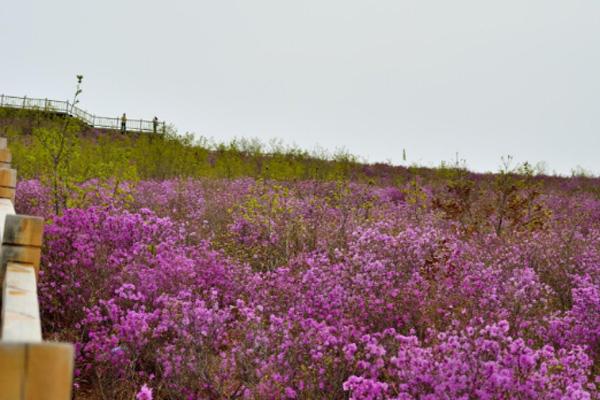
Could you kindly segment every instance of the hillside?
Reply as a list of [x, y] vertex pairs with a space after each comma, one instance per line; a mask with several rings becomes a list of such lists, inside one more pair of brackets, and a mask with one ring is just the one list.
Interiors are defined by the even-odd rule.
[[[336, 154], [313, 153], [276, 142], [266, 145], [256, 140], [238, 140], [227, 143], [213, 142], [203, 137], [195, 138], [190, 134], [180, 135], [170, 126], [165, 134], [127, 132], [126, 136], [117, 131], [91, 128], [73, 118], [69, 118], [69, 139], [74, 150], [69, 156], [68, 174], [81, 181], [94, 178], [153, 179], [198, 177], [225, 178], [229, 179], [244, 177], [290, 181], [315, 179], [324, 181], [341, 180], [385, 186], [400, 185], [416, 178], [434, 182], [445, 180], [463, 166], [444, 162], [437, 168], [414, 166], [405, 167], [381, 163], [366, 164], [351, 154], [340, 152]], [[24, 178], [40, 177], [47, 168], [48, 150], [41, 145], [39, 138], [53, 131], [58, 136], [65, 123], [65, 117], [37, 111], [6, 109], [0, 108], [0, 134], [10, 139], [15, 164]], [[568, 186], [576, 190], [595, 191], [599, 181], [588, 176], [563, 177], [540, 174], [530, 168], [524, 172], [550, 186]], [[488, 181], [493, 178], [493, 174], [474, 173], [464, 170], [472, 181]], [[518, 164], [504, 171], [519, 173]]]
[[19, 213], [44, 216], [46, 223], [38, 290], [45, 337], [77, 344], [74, 396], [87, 400], [240, 399], [445, 399], [449, 398], [600, 399], [600, 186], [597, 179], [582, 177], [565, 178], [536, 175], [528, 165], [508, 166], [494, 174], [474, 174], [456, 165], [430, 169], [361, 164], [348, 155], [327, 159], [293, 150], [266, 153], [252, 142], [213, 146], [168, 131], [165, 135], [128, 134], [84, 128], [75, 121], [40, 113], [0, 110], [0, 135], [7, 136], [20, 175], [15, 202]]

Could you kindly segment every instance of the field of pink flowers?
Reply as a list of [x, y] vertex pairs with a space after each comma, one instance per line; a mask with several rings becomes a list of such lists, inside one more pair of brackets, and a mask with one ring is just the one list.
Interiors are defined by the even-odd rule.
[[77, 343], [76, 397], [86, 399], [560, 399], [600, 399], [600, 202], [597, 195], [568, 188], [508, 185], [408, 183], [401, 187], [381, 188], [367, 185], [315, 182], [276, 183], [251, 180], [204, 180], [147, 181], [114, 187], [89, 182], [72, 194], [71, 207], [60, 216], [53, 216], [49, 190], [36, 181], [20, 182], [16, 202], [20, 211], [48, 218], [39, 291], [46, 337]]

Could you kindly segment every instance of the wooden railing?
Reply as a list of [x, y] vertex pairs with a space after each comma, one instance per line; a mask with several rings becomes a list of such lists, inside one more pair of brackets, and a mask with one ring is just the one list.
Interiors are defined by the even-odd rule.
[[[67, 101], [54, 100], [13, 96], [9, 96], [2, 94], [0, 96], [0, 107], [43, 111], [66, 115], [77, 118], [92, 127], [104, 129], [121, 130], [121, 117], [105, 117], [97, 116], [86, 111]], [[140, 132], [165, 133], [167, 124], [163, 121], [158, 121], [138, 119], [126, 119], [126, 131]]]
[[0, 282], [2, 282], [2, 310], [0, 332], [0, 400], [70, 400], [71, 396], [74, 350], [72, 344], [49, 342], [43, 342], [37, 290], [37, 281], [40, 263], [44, 222], [42, 218], [33, 216], [17, 215], [14, 208], [16, 182], [16, 170], [10, 168], [11, 154], [6, 145], [6, 139], [0, 137], [0, 243]]

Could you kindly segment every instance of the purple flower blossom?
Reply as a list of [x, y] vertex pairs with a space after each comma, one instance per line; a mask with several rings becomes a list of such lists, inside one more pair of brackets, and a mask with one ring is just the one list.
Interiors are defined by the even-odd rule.
[[151, 388], [150, 388], [145, 384], [144, 384], [136, 395], [136, 400], [152, 400], [153, 398], [153, 392]]

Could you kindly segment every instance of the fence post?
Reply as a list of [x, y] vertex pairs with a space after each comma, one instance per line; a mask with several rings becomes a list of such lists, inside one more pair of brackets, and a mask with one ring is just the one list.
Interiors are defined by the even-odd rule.
[[23, 99], [23, 101], [22, 108], [25, 109], [26, 105], [26, 101], [27, 97], [26, 94]]
[[6, 214], [4, 224], [2, 250], [0, 257], [0, 265], [3, 284], [2, 322], [1, 337], [4, 342], [42, 342], [41, 324], [37, 293], [37, 278], [39, 270], [44, 222], [42, 218], [23, 215]]
[[73, 345], [60, 343], [41, 342], [43, 343], [0, 343], [0, 399], [63, 400], [71, 399], [72, 376], [74, 355]]
[[0, 198], [10, 199], [14, 203], [15, 195], [16, 181], [17, 171], [13, 169], [7, 168], [0, 168]]
[[4, 103], [4, 95], [3, 93], [0, 97], [0, 107], [2, 107]]
[[39, 270], [44, 222], [43, 218], [33, 216], [8, 214], [4, 222], [4, 233], [2, 241], [2, 251], [0, 255], [0, 266], [3, 270], [9, 262], [24, 264], [30, 264], [35, 270], [37, 276]]
[[6, 148], [6, 138], [0, 138], [0, 169], [5, 168], [10, 168], [12, 160], [12, 155], [9, 149]]
[[163, 121], [162, 126], [162, 131], [164, 135], [166, 132], [166, 122]]

